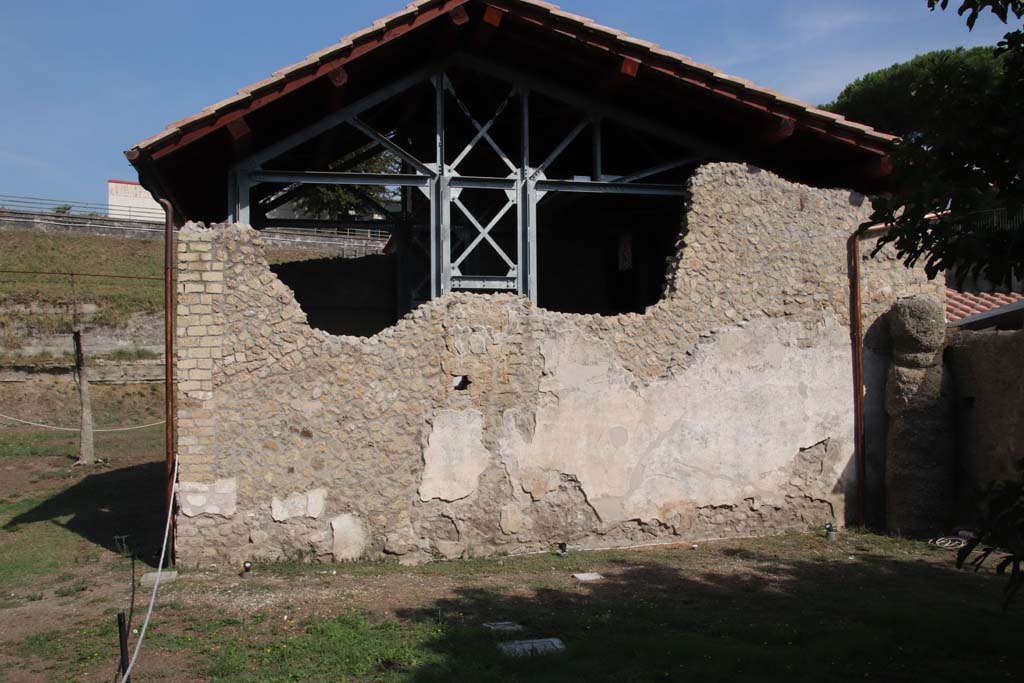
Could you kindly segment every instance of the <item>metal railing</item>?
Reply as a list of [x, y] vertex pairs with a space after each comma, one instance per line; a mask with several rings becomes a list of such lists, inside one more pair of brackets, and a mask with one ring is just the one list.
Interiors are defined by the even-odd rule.
[[283, 237], [294, 236], [302, 237], [351, 238], [379, 241], [387, 241], [390, 237], [392, 231], [376, 228], [369, 228], [346, 226], [332, 226], [293, 228], [295, 227], [278, 227], [273, 225], [273, 219], [269, 219], [271, 224], [260, 230], [263, 235], [278, 235]]
[[121, 206], [111, 208], [107, 205], [81, 201], [74, 201], [10, 195], [0, 195], [0, 209], [38, 214], [48, 214], [56, 216], [71, 216], [87, 218], [104, 218], [140, 222], [151, 222], [162, 223], [165, 215], [161, 209]]
[[1024, 208], [1011, 214], [1004, 208], [995, 208], [971, 213], [966, 215], [966, 219], [962, 222], [973, 229], [981, 229], [1018, 231], [1024, 229]]
[[[163, 223], [164, 217], [163, 210], [131, 207], [114, 207], [93, 203], [9, 195], [0, 195], [0, 211], [43, 217], [49, 222], [66, 227], [72, 227], [71, 220], [75, 219], [124, 221], [138, 223]], [[354, 226], [350, 223], [333, 225], [326, 221], [324, 225], [296, 227], [274, 225], [271, 218], [271, 224], [261, 231], [267, 238], [288, 241], [307, 241], [311, 238], [317, 240], [319, 244], [329, 244], [333, 240], [356, 240], [376, 242], [386, 242], [391, 234], [390, 230], [373, 227]], [[140, 232], [151, 232], [146, 228], [135, 228]], [[131, 229], [119, 225], [118, 229]]]

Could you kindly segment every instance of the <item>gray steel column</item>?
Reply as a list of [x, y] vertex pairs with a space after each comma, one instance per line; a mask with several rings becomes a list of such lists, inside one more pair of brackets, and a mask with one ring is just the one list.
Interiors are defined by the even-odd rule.
[[227, 215], [226, 220], [232, 223], [238, 222], [238, 198], [237, 171], [231, 170], [228, 175], [227, 186]]
[[442, 262], [444, 250], [442, 242], [443, 225], [442, 208], [443, 201], [442, 180], [445, 173], [444, 127], [445, 115], [444, 73], [432, 76], [431, 80], [435, 89], [435, 152], [436, 176], [431, 180], [430, 187], [431, 220], [430, 231], [430, 262], [431, 298], [439, 297], [442, 293]]
[[250, 200], [251, 180], [248, 170], [239, 170], [237, 173], [237, 205], [236, 222], [242, 224], [250, 225], [250, 208], [249, 204]]
[[529, 90], [522, 87], [520, 91], [521, 105], [520, 109], [521, 121], [521, 160], [516, 188], [517, 194], [517, 250], [518, 284], [517, 290], [520, 295], [529, 295], [529, 288], [530, 277], [533, 270], [533, 264], [529, 257], [528, 227], [530, 219], [528, 194], [529, 178], [531, 173], [530, 160]]

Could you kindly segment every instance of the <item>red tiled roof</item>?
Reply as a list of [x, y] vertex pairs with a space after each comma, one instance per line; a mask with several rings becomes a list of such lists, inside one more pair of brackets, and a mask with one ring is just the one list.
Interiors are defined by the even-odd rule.
[[[508, 11], [520, 8], [561, 23], [558, 30], [583, 42], [599, 41], [602, 46], [721, 96], [760, 109], [798, 116], [803, 124], [849, 144], [873, 146], [879, 150], [886, 150], [895, 137], [763, 87], [744, 79], [728, 75], [681, 54], [662, 49], [656, 44], [634, 38], [620, 31], [601, 25], [586, 17], [562, 11], [558, 6], [539, 0], [484, 0], [485, 4]], [[392, 34], [406, 30], [413, 18], [426, 12], [449, 11], [464, 4], [467, 0], [415, 0], [403, 10], [378, 20], [370, 27], [347, 36], [337, 43], [310, 55], [304, 60], [276, 72], [269, 78], [239, 90], [236, 95], [209, 106], [196, 114], [171, 124], [163, 131], [135, 145], [133, 151], [150, 150], [175, 141], [187, 132], [203, 134], [227, 124], [231, 118], [230, 113], [247, 111], [331, 69], [334, 61], [343, 62]]]
[[968, 317], [988, 312], [1013, 303], [1024, 301], [1024, 294], [1018, 293], [986, 293], [976, 294], [959, 291], [946, 287], [946, 318], [948, 323], [956, 322]]

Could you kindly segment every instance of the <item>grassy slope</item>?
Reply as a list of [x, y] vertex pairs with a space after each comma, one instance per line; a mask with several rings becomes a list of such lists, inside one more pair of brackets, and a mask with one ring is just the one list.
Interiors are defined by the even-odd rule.
[[[77, 278], [74, 292], [68, 277], [0, 273], [0, 307], [16, 304], [29, 305], [33, 304], [62, 309], [69, 307], [74, 300], [98, 304], [102, 309], [89, 321], [102, 325], [119, 325], [134, 313], [156, 313], [163, 308], [163, 242], [73, 234], [50, 234], [28, 231], [1, 231], [0, 236], [0, 270], [70, 272], [152, 277], [157, 280], [128, 280], [108, 278]], [[58, 312], [24, 313], [0, 313], [0, 351], [5, 330], [17, 322], [41, 333], [68, 333], [71, 325], [70, 313]], [[275, 248], [267, 249], [268, 260], [273, 263], [325, 257], [331, 254], [327, 251]]]

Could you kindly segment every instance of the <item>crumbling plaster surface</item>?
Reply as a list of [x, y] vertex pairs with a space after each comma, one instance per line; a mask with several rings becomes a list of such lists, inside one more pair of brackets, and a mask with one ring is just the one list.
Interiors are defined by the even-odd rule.
[[[526, 439], [513, 429], [504, 449], [511, 472], [528, 471], [530, 494], [538, 495], [535, 470], [574, 475], [601, 521], [607, 526], [631, 520], [664, 521], [704, 505], [733, 505], [745, 498], [783, 508], [797, 446], [809, 446], [841, 434], [844, 440], [835, 452], [840, 461], [852, 454], [849, 378], [850, 354], [848, 331], [828, 315], [810, 329], [799, 323], [764, 318], [723, 332], [699, 348], [691, 364], [670, 376], [644, 385], [635, 381], [603, 343], [578, 333], [541, 342], [544, 366], [534, 434]], [[807, 495], [832, 504], [831, 489], [844, 462], [825, 462], [829, 471]]]
[[[229, 516], [204, 513], [179, 518], [178, 557], [182, 563], [299, 557], [336, 560], [395, 555], [406, 561], [542, 549], [561, 541], [587, 546], [776, 532], [841, 518], [853, 444], [846, 239], [871, 211], [865, 200], [848, 192], [804, 188], [745, 165], [715, 164], [701, 168], [691, 180], [692, 198], [664, 299], [645, 313], [608, 317], [568, 315], [541, 310], [519, 296], [450, 294], [421, 306], [393, 327], [369, 339], [332, 336], [310, 329], [291, 292], [268, 270], [257, 233], [244, 226], [186, 227], [178, 234], [178, 443], [181, 481], [189, 488], [235, 478], [237, 509]], [[864, 264], [865, 321], [869, 324], [899, 295], [942, 291], [883, 252]], [[319, 515], [309, 515], [309, 494], [325, 490]], [[306, 514], [274, 514], [275, 507], [299, 510], [303, 494]]]

